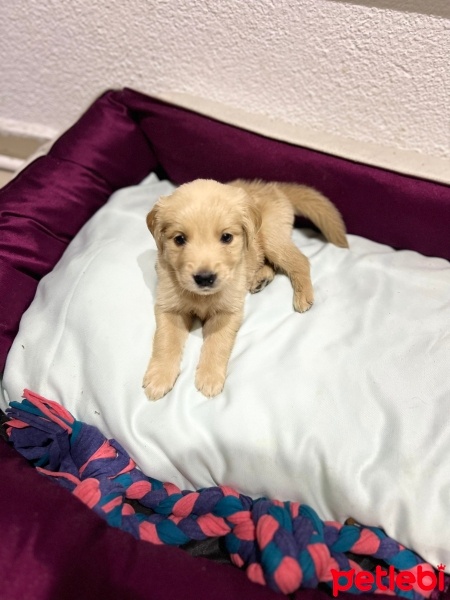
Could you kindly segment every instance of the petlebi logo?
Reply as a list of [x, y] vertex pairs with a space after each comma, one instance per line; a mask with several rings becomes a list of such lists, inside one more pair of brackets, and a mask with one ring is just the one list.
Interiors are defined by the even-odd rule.
[[352, 569], [345, 571], [331, 569], [332, 581], [332, 593], [335, 598], [339, 592], [355, 589], [361, 592], [368, 592], [376, 590], [381, 592], [394, 593], [398, 591], [409, 591], [414, 590], [422, 594], [427, 597], [434, 590], [444, 591], [445, 585], [445, 565], [441, 564], [437, 566], [437, 575], [430, 565], [424, 564], [410, 570], [396, 571], [392, 565], [387, 570], [378, 565], [375, 569], [375, 573], [368, 571]]

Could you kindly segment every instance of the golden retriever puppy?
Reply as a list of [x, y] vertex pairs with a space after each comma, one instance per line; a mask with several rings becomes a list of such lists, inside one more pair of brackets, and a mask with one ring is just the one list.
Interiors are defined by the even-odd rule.
[[148, 398], [156, 401], [171, 390], [178, 376], [184, 343], [195, 317], [202, 321], [204, 340], [194, 382], [198, 390], [208, 397], [216, 396], [223, 389], [229, 359], [243, 316], [244, 301], [247, 292], [258, 292], [273, 279], [275, 272], [279, 271], [289, 276], [293, 289], [293, 306], [298, 313], [308, 310], [313, 303], [313, 289], [311, 284], [309, 262], [291, 240], [294, 215], [303, 215], [317, 225], [329, 241], [341, 247], [348, 247], [344, 223], [338, 211], [328, 199], [314, 189], [294, 184], [235, 181], [229, 184], [199, 179], [181, 186], [168, 197], [161, 197], [147, 216], [147, 225], [155, 239], [158, 250], [157, 270], [158, 284], [155, 307], [156, 327], [151, 358], [142, 383]]

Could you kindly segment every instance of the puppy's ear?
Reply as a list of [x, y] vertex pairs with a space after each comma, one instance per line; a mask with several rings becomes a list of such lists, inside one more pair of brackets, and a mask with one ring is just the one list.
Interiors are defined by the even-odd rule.
[[251, 245], [262, 224], [261, 214], [249, 197], [247, 197], [245, 202], [244, 209], [243, 219], [242, 223], [244, 231], [246, 248], [248, 249]]
[[163, 225], [161, 218], [161, 201], [165, 198], [161, 197], [154, 206], [147, 216], [146, 219], [147, 226], [154, 238], [157, 245], [159, 251], [162, 251]]

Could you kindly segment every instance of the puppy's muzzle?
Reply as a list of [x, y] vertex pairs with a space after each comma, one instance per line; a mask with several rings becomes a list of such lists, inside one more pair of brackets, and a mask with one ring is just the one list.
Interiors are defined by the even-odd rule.
[[193, 278], [198, 287], [203, 289], [208, 288], [212, 288], [217, 278], [217, 274], [215, 273], [202, 271], [194, 275], [193, 274]]

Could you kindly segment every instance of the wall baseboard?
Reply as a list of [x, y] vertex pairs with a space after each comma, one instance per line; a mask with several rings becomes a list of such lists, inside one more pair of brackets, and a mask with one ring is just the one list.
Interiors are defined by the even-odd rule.
[[[281, 121], [250, 113], [201, 98], [179, 93], [159, 94], [160, 99], [200, 113], [223, 122], [249, 130], [274, 139], [316, 150], [358, 162], [420, 178], [450, 184], [450, 159], [426, 155], [417, 152], [404, 150], [342, 138], [334, 135], [298, 127]], [[14, 172], [20, 170], [41, 147], [57, 137], [60, 132], [55, 129], [38, 124], [21, 122], [10, 119], [0, 118], [0, 169]]]
[[5, 171], [15, 172], [21, 169], [24, 163], [24, 159], [14, 157], [4, 154], [0, 154], [0, 170]]

